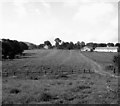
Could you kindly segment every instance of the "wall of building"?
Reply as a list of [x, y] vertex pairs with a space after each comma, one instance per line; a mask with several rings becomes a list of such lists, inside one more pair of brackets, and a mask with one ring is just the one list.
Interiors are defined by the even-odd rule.
[[96, 49], [93, 51], [102, 52], [117, 52], [117, 49]]

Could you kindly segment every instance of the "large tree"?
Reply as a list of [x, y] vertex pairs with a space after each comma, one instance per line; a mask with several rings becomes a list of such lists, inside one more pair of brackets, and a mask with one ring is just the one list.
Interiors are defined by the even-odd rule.
[[2, 52], [3, 58], [7, 58], [8, 57], [11, 59], [15, 58], [15, 55], [20, 54], [22, 54], [23, 51], [29, 47], [25, 44], [21, 42], [19, 42], [16, 40], [2, 39]]
[[38, 45], [39, 50], [40, 49], [43, 49], [45, 45], [46, 44], [42, 44]]
[[85, 42], [83, 40], [81, 43], [81, 47], [84, 47], [85, 46]]
[[44, 44], [48, 46], [50, 49], [52, 46], [51, 42], [47, 40], [48, 41], [44, 41]]
[[75, 45], [76, 50], [77, 49], [81, 49], [81, 44], [78, 40], [76, 44]]
[[114, 47], [114, 43], [107, 43], [107, 46], [112, 47]]
[[114, 45], [120, 47], [120, 43], [117, 43]]
[[53, 41], [55, 41], [55, 46], [58, 48], [59, 47], [59, 43], [61, 43], [61, 40], [58, 38], [57, 38]]
[[67, 49], [70, 49], [68, 50], [74, 49], [74, 43], [72, 42], [70, 42], [67, 47]]
[[21, 50], [21, 54], [24, 50], [28, 50], [28, 48], [27, 44], [23, 42], [19, 42], [19, 43]]
[[68, 49], [69, 42], [63, 42], [61, 43], [63, 44], [59, 45], [59, 49]]

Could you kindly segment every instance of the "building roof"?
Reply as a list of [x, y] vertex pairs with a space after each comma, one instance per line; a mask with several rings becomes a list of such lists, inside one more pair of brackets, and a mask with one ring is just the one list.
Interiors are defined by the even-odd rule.
[[118, 49], [118, 47], [97, 47], [94, 49]]
[[90, 46], [86, 46], [82, 48], [87, 48], [92, 49], [94, 48]]

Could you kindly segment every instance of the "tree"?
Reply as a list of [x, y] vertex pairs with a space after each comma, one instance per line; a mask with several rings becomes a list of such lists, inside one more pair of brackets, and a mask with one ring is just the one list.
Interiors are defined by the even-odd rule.
[[85, 45], [85, 42], [82, 41], [81, 43], [81, 47], [82, 49]]
[[61, 40], [58, 38], [57, 37], [54, 41], [57, 43], [55, 44], [58, 49], [59, 47], [59, 43], [61, 43]]
[[44, 41], [44, 44], [48, 46], [50, 49], [52, 46], [52, 45], [50, 41]]
[[99, 47], [98, 46], [98, 44], [97, 43], [93, 43], [93, 48]]
[[28, 50], [28, 48], [27, 44], [26, 44], [23, 42], [19, 42], [19, 43], [21, 50], [21, 54], [24, 50]]
[[43, 49], [45, 45], [46, 44], [42, 44], [38, 45], [39, 50], [40, 49]]
[[92, 42], [88, 43], [85, 45], [88, 46], [93, 47], [94, 43]]
[[10, 59], [14, 59], [15, 57], [15, 55], [20, 54], [22, 54], [23, 51], [28, 48], [28, 46], [22, 42], [19, 42], [16, 40], [2, 39], [2, 52], [3, 58], [7, 59], [6, 58], [8, 57]]
[[9, 58], [13, 59], [15, 56], [16, 51], [14, 46], [15, 46], [12, 40], [6, 39], [2, 39], [2, 50], [3, 58], [7, 58], [8, 55], [9, 57]]
[[13, 45], [14, 51], [14, 55], [19, 54], [21, 54], [23, 51], [21, 47], [19, 42], [16, 40], [12, 40], [14, 41], [10, 40], [12, 47]]
[[120, 47], [120, 43], [117, 43], [114, 45]]
[[76, 50], [77, 49], [81, 49], [81, 44], [78, 40], [76, 44], [75, 45]]
[[5, 58], [6, 59], [10, 51], [12, 51], [12, 48], [6, 39], [2, 39], [2, 52], [3, 58]]
[[114, 47], [114, 43], [107, 43], [107, 46], [112, 47]]
[[107, 44], [105, 43], [102, 43], [98, 44], [98, 47], [107, 47]]
[[69, 42], [63, 42], [61, 43], [63, 44], [59, 45], [59, 49], [68, 49]]
[[118, 46], [118, 52], [120, 52], [120, 46]]
[[89, 42], [91, 43], [87, 43], [86, 45], [93, 48], [94, 49], [99, 46], [98, 45], [97, 43]]
[[74, 44], [75, 43], [71, 42], [67, 45], [67, 49], [72, 50], [70, 49], [74, 49]]

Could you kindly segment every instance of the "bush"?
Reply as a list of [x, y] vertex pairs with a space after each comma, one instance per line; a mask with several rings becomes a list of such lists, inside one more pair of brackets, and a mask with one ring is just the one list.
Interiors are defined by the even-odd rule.
[[20, 90], [15, 88], [13, 89], [12, 90], [11, 88], [10, 93], [17, 94], [21, 91]]
[[117, 65], [118, 71], [118, 76], [120, 73], [120, 54], [119, 54], [115, 56], [114, 55], [113, 61], [115, 65], [116, 67]]
[[57, 96], [48, 92], [44, 92], [40, 95], [40, 99], [39, 97], [40, 101], [48, 102], [46, 101], [49, 101], [54, 100], [56, 97]]
[[23, 42], [19, 42], [16, 40], [2, 39], [2, 54], [4, 59], [9, 58], [10, 59], [14, 59], [15, 57], [15, 55], [20, 54], [22, 54], [23, 51], [28, 49], [28, 46]]
[[120, 65], [120, 54], [115, 56], [114, 56], [113, 61], [117, 67], [118, 66]]

